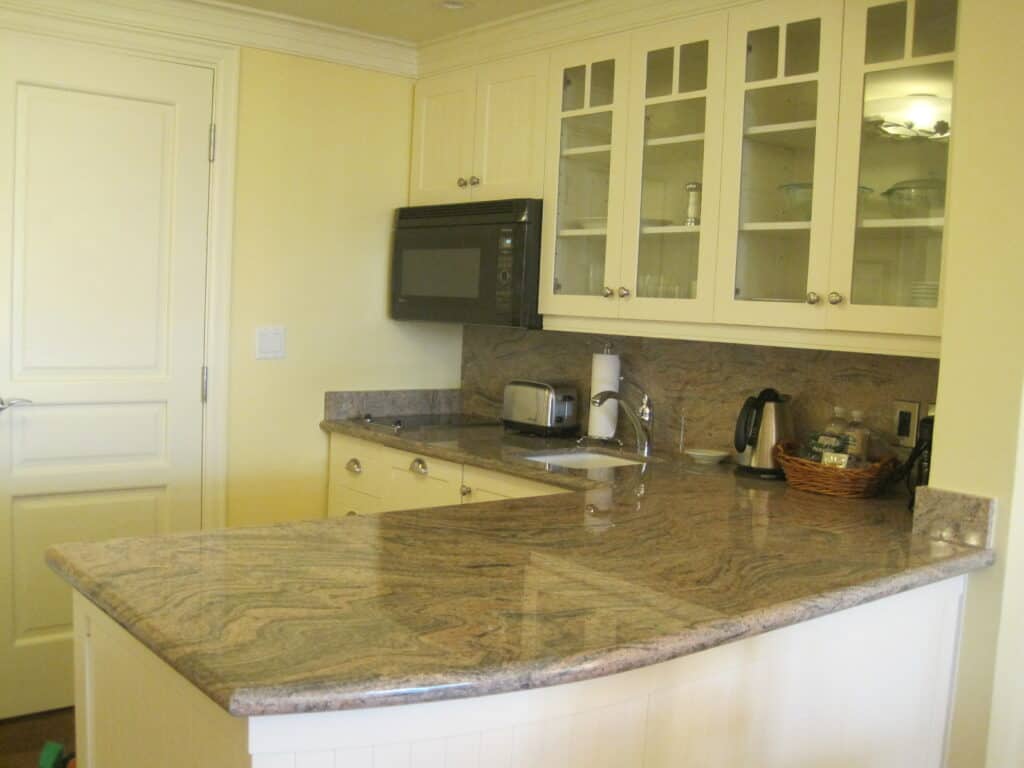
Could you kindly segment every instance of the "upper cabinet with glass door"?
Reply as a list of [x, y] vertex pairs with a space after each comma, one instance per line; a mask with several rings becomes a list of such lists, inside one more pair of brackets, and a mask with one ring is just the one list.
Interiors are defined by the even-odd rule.
[[848, 0], [846, 13], [838, 175], [836, 195], [834, 254], [830, 291], [829, 326], [838, 329], [928, 335], [940, 335], [939, 296], [949, 143], [954, 127], [952, 107], [957, 8], [955, 0]]
[[659, 320], [709, 321], [712, 317], [718, 216], [727, 15], [721, 12], [635, 33], [632, 42], [630, 113], [621, 278], [617, 293], [620, 317]]
[[730, 15], [720, 247], [715, 321], [812, 328], [825, 327], [824, 295], [827, 289], [835, 167], [842, 9], [840, 0], [775, 0], [733, 10]]
[[549, 105], [548, 164], [545, 175], [544, 255], [541, 272], [540, 299], [541, 313], [600, 317], [615, 314], [620, 260], [625, 148], [626, 108], [629, 35], [619, 35], [565, 48], [553, 54], [551, 68], [553, 88]]

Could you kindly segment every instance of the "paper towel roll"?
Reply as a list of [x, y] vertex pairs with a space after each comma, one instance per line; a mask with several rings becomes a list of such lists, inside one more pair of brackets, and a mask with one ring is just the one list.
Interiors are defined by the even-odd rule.
[[[618, 392], [621, 366], [619, 355], [611, 353], [598, 353], [593, 355], [592, 363], [591, 396], [606, 390]], [[618, 400], [609, 400], [599, 407], [591, 405], [589, 411], [588, 436], [605, 439], [615, 437], [618, 415]]]

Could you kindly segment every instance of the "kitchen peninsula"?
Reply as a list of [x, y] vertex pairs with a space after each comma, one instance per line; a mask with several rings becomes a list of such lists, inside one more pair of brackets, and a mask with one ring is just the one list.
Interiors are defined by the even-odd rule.
[[74, 586], [80, 751], [88, 768], [134, 766], [142, 743], [168, 766], [538, 766], [819, 765], [830, 759], [872, 766], [938, 764], [944, 743], [964, 575], [992, 563], [987, 501], [925, 489], [913, 519], [903, 499], [849, 500], [804, 494], [777, 483], [737, 478], [727, 467], [700, 468], [667, 454], [647, 465], [615, 468], [609, 482], [529, 462], [496, 426], [384, 435], [353, 422], [324, 422], [325, 430], [565, 487], [564, 494], [266, 527], [54, 547], [47, 554], [51, 567]]

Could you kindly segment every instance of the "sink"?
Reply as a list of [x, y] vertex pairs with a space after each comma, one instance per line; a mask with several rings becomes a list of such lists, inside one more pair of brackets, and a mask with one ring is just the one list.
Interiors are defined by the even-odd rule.
[[576, 452], [570, 453], [533, 455], [525, 457], [527, 460], [567, 468], [591, 469], [598, 468], [608, 468], [643, 464], [644, 462], [636, 460], [592, 452]]

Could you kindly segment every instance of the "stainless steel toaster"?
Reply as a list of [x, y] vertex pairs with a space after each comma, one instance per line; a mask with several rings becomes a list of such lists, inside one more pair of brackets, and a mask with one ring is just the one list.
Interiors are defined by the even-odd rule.
[[578, 410], [577, 389], [572, 386], [525, 380], [514, 380], [506, 384], [504, 392], [502, 419], [507, 428], [529, 433], [545, 435], [565, 435], [575, 433], [578, 429]]

